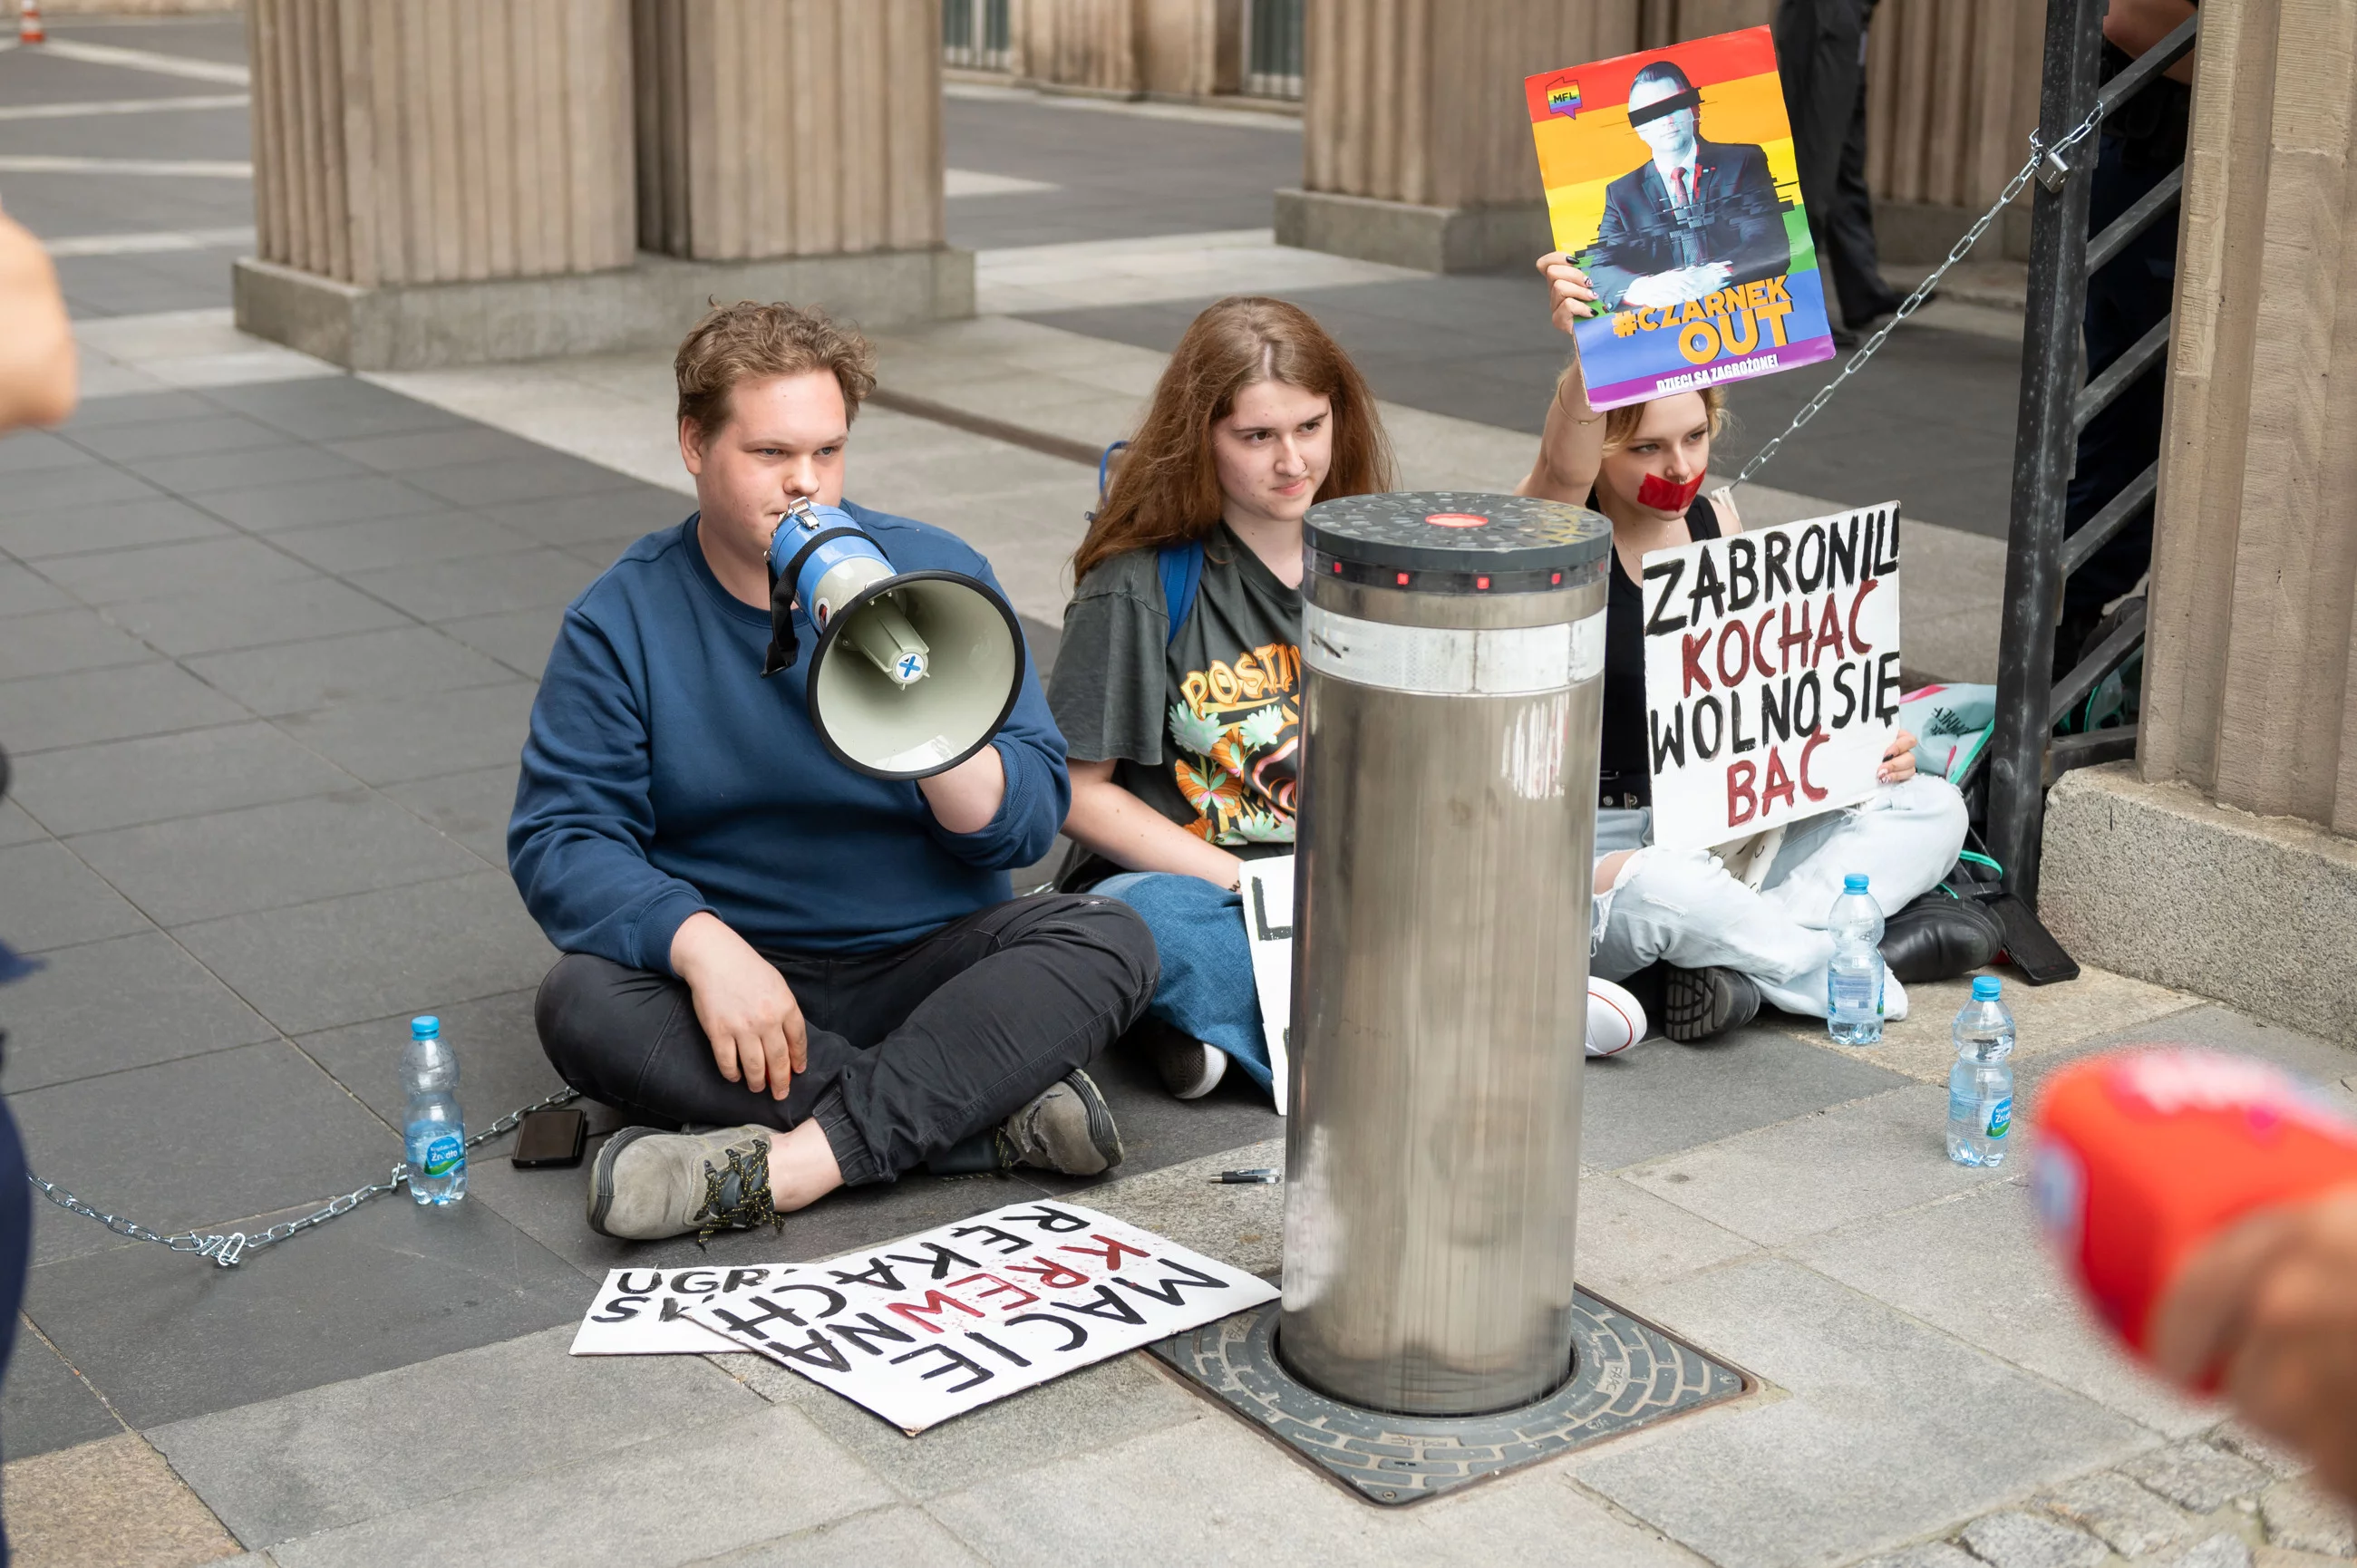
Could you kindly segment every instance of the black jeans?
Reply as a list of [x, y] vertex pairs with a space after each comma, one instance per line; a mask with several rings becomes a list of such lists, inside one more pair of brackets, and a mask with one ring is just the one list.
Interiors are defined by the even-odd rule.
[[1142, 1015], [1159, 981], [1155, 944], [1144, 922], [1124, 903], [1091, 896], [1046, 895], [1003, 903], [953, 922], [917, 942], [882, 952], [837, 958], [764, 953], [792, 988], [807, 1025], [808, 1064], [781, 1101], [722, 1078], [683, 981], [585, 954], [566, 954], [543, 981], [536, 1004], [537, 1029], [548, 1058], [567, 1084], [646, 1124], [768, 1124], [784, 1131], [814, 1117], [826, 1133], [846, 1185], [890, 1180], [998, 1122], [1111, 1043]]

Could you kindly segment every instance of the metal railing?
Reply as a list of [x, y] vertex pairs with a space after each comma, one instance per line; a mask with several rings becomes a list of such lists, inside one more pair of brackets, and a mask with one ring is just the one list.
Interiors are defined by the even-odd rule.
[[[2157, 222], [2174, 221], [2183, 177], [2182, 164], [2091, 240], [2087, 233], [2099, 143], [2093, 137], [2063, 156], [2046, 156], [2038, 167], [1994, 736], [1987, 751], [1986, 841], [2008, 891], [2035, 906], [2045, 791], [2060, 775], [2076, 768], [2134, 756], [2137, 729], [2134, 724], [2058, 736], [2057, 726], [2143, 647], [2143, 606], [2127, 604], [2108, 634], [2060, 679], [2055, 675], [2056, 637], [2067, 579], [2152, 504], [2157, 487], [2157, 460], [2066, 538], [2068, 495], [2080, 438], [2091, 422], [2166, 355], [2172, 323], [2165, 319], [2089, 381], [2083, 369], [2083, 338], [2089, 278]], [[2041, 143], [2051, 148], [2091, 114], [2108, 119], [2194, 48], [2199, 14], [2106, 82], [2098, 81], [2104, 0], [2050, 0], [2040, 116]]]

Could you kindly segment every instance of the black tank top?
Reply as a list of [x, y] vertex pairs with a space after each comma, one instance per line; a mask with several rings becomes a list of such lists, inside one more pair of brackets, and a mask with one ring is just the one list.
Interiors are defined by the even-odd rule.
[[[1631, 809], [1651, 805], [1650, 761], [1646, 752], [1643, 607], [1640, 585], [1628, 576], [1616, 549], [1611, 555], [1599, 768], [1598, 807]], [[1698, 495], [1684, 515], [1692, 541], [1720, 538], [1719, 516], [1707, 496]]]

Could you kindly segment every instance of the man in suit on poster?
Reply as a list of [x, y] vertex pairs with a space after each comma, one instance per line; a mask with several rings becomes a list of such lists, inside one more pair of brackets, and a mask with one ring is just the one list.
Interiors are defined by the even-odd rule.
[[1782, 211], [1764, 151], [1758, 145], [1712, 143], [1699, 135], [1699, 95], [1679, 66], [1657, 60], [1636, 72], [1627, 100], [1631, 125], [1653, 151], [1650, 160], [1608, 186], [1600, 231], [1581, 263], [1606, 309], [1663, 307], [1706, 297], [1722, 288], [1775, 276], [1789, 271], [1791, 256]]

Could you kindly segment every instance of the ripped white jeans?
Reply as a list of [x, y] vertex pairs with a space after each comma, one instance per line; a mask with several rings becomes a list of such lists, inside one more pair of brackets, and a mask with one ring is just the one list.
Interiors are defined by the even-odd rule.
[[[1795, 824], [1789, 830], [1760, 890], [1734, 878], [1709, 853], [1668, 851], [1646, 844], [1631, 856], [1608, 891], [1596, 896], [1590, 972], [1619, 982], [1658, 961], [1683, 968], [1726, 967], [1750, 976], [1767, 1002], [1787, 1012], [1822, 1017], [1827, 1013], [1826, 970], [1833, 950], [1824, 924], [1847, 873], [1867, 873], [1875, 898], [1888, 916], [1936, 885], [1956, 861], [1966, 831], [1967, 811], [1957, 790], [1943, 779], [1921, 776], [1883, 788], [1860, 806]], [[1597, 849], [1599, 859], [1650, 832], [1650, 812], [1600, 811]], [[1893, 1020], [1906, 1015], [1906, 993], [1894, 977], [1885, 986], [1885, 1015]]]

